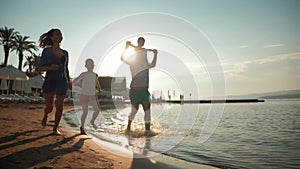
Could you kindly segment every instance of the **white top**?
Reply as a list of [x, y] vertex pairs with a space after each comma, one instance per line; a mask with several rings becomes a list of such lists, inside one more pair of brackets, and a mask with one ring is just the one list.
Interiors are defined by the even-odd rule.
[[132, 78], [131, 84], [130, 86], [131, 88], [138, 87], [148, 87], [149, 85], [149, 64], [147, 58], [147, 50], [143, 49], [136, 51], [135, 61], [130, 62], [130, 67]]
[[84, 72], [80, 75], [82, 78], [82, 87], [81, 94], [88, 95], [94, 95], [96, 94], [95, 90], [96, 92], [96, 87], [95, 83], [96, 85], [97, 74], [93, 72], [92, 73], [90, 72]]

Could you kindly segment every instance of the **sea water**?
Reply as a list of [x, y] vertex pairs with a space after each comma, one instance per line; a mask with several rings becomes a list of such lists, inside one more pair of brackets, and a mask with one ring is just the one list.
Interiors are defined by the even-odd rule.
[[[171, 156], [193, 162], [211, 165], [250, 169], [257, 168], [300, 168], [300, 100], [268, 100], [262, 103], [239, 103], [225, 104], [221, 119], [211, 136], [203, 143], [199, 142], [200, 133], [204, 126], [205, 121], [211, 109], [212, 104], [152, 104], [152, 127], [153, 132], [150, 136], [144, 133], [143, 111], [141, 106], [137, 114], [133, 124], [131, 133], [124, 133], [127, 122], [127, 117], [130, 112], [130, 107], [122, 107], [114, 109], [102, 110], [96, 121], [99, 128], [95, 129], [88, 123], [93, 112], [90, 108], [88, 117], [86, 130], [91, 134], [102, 140], [108, 141], [126, 147], [137, 154], [152, 155], [148, 152], [154, 152], [166, 154]], [[79, 126], [79, 121], [82, 111], [78, 111], [66, 113], [64, 117], [75, 126]]]

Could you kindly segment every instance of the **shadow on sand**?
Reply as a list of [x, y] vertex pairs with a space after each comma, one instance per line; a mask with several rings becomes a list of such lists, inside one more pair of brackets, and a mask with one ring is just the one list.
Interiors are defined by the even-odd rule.
[[[18, 132], [12, 135], [8, 136], [7, 136], [0, 138], [0, 144], [4, 144], [3, 143], [12, 141], [18, 137], [22, 135], [25, 135], [30, 134], [34, 132], [38, 132], [40, 130], [29, 130], [31, 131], [19, 132]], [[2, 150], [1, 148], [0, 149], [1, 150]], [[1, 147], [3, 146], [0, 146]]]
[[[59, 148], [63, 145], [71, 141], [76, 137], [80, 135], [81, 134], [75, 134], [75, 135], [68, 137], [64, 138], [60, 141], [56, 142], [52, 144], [49, 144], [38, 147], [31, 147], [11, 154], [3, 157], [0, 160], [0, 168], [20, 168], [18, 167], [24, 168], [28, 168], [34, 166], [39, 163], [47, 161], [66, 154], [71, 153], [75, 151], [79, 151], [83, 145], [85, 140], [91, 138], [80, 138], [76, 143], [71, 146], [73, 147], [63, 148]], [[48, 135], [45, 135], [17, 142], [7, 145], [5, 145], [1, 146], [1, 149], [11, 148], [11, 147], [20, 145], [35, 141], [46, 137], [57, 137], [51, 134], [46, 134]], [[18, 133], [12, 136], [4, 137], [6, 138], [1, 138], [1, 143], [3, 143], [3, 141], [7, 141], [11, 140], [19, 135], [21, 135], [30, 132], [36, 132], [34, 131], [29, 131], [22, 133]]]

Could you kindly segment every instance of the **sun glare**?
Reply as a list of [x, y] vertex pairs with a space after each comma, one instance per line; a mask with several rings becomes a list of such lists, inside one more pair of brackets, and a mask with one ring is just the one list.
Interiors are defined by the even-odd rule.
[[134, 48], [130, 47], [126, 49], [124, 53], [125, 59], [128, 61], [133, 61], [135, 58], [135, 52]]

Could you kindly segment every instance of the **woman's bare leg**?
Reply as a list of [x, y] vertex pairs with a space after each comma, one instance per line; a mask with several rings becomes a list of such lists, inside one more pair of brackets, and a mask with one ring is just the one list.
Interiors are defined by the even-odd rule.
[[52, 112], [54, 104], [54, 97], [55, 93], [53, 92], [49, 92], [51, 93], [46, 93], [44, 94], [45, 102], [44, 114], [41, 124], [43, 125], [41, 126], [46, 126], [47, 122], [47, 120], [48, 114]]
[[53, 129], [53, 133], [55, 134], [59, 134], [61, 133], [57, 130], [62, 116], [63, 108], [64, 100], [66, 96], [64, 95], [58, 96], [57, 94], [56, 99], [56, 103], [55, 101], [56, 108], [55, 119], [55, 123]]

